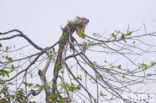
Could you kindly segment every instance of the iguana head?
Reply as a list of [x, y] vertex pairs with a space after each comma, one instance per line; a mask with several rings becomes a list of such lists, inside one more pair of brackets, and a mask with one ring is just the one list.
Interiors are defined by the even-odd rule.
[[76, 17], [76, 19], [72, 21], [68, 21], [68, 23], [63, 30], [63, 32], [70, 34], [72, 34], [76, 31], [77, 34], [79, 35], [83, 33], [84, 33], [84, 31], [86, 27], [87, 23], [88, 25], [89, 20], [83, 17]]
[[75, 21], [74, 21], [76, 24], [76, 33], [79, 35], [83, 33], [84, 33], [87, 23], [88, 25], [89, 20], [85, 18], [81, 17], [83, 18], [79, 17], [76, 17]]

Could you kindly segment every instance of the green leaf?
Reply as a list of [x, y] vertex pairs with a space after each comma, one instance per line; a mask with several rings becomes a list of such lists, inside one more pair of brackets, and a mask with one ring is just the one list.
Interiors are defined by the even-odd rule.
[[93, 33], [93, 36], [98, 37], [101, 35], [97, 33]]
[[104, 59], [104, 63], [107, 63], [106, 59], [105, 61]]
[[28, 87], [34, 86], [33, 85], [33, 83], [28, 83]]
[[4, 57], [9, 61], [12, 61], [12, 58], [8, 56]]
[[10, 72], [6, 70], [2, 69], [0, 69], [0, 76], [1, 74], [4, 78], [6, 74], [7, 77], [9, 77], [9, 74]]
[[121, 33], [121, 39], [125, 39], [125, 34], [123, 33]]
[[15, 68], [13, 64], [11, 65], [11, 69], [13, 69], [14, 71]]
[[3, 46], [0, 42], [0, 48]]
[[106, 96], [108, 95], [103, 94], [101, 90], [100, 92], [100, 96], [103, 96], [101, 97]]
[[41, 85], [40, 84], [36, 84], [36, 87], [41, 87]]
[[90, 66], [93, 67], [98, 64], [94, 61], [91, 65], [90, 63]]
[[33, 86], [33, 83], [23, 82], [24, 85], [29, 87]]
[[28, 83], [27, 82], [23, 82], [23, 83], [26, 87]]
[[63, 84], [63, 83], [58, 84], [62, 87], [67, 87], [69, 85], [67, 83]]
[[150, 62], [152, 63], [149, 65], [154, 66], [156, 65], [156, 62]]
[[54, 47], [52, 48], [53, 52], [55, 52], [55, 48]]
[[74, 80], [82, 80], [81, 74], [80, 76], [75, 77]]
[[114, 32], [118, 33], [117, 34], [122, 32], [115, 30]]
[[14, 99], [15, 97], [15, 95], [9, 95]]
[[145, 70], [149, 68], [149, 66], [148, 65], [143, 63], [142, 66], [143, 66], [143, 70]]
[[132, 31], [128, 31], [128, 33], [126, 35], [130, 36], [133, 32]]
[[50, 102], [51, 102], [54, 103], [52, 102], [61, 103], [66, 103], [64, 99], [57, 93], [53, 94], [55, 95], [50, 94], [49, 98], [50, 96]]
[[85, 33], [81, 33], [79, 36], [84, 39], [86, 36], [86, 34]]
[[6, 50], [7, 52], [10, 48], [8, 45], [6, 48]]
[[154, 74], [148, 73], [147, 76], [152, 76]]
[[94, 99], [94, 103], [97, 103], [97, 99]]
[[126, 43], [128, 42], [124, 39], [123, 41]]
[[35, 88], [39, 88], [42, 89], [43, 87], [43, 85], [37, 84], [33, 87]]
[[69, 84], [67, 84], [68, 86], [69, 91], [73, 92], [81, 89], [80, 85], [76, 85], [73, 83]]
[[107, 72], [110, 72], [110, 69], [105, 68], [103, 69]]
[[116, 36], [115, 33], [112, 33], [111, 35], [115, 40], [116, 38], [117, 34]]
[[125, 78], [125, 74], [122, 74], [122, 78], [124, 79]]
[[12, 73], [15, 69], [15, 67], [13, 63], [11, 66], [11, 71]]
[[56, 62], [55, 65], [57, 68], [61, 69], [61, 67], [62, 67], [60, 62]]
[[3, 64], [2, 60], [1, 62], [0, 60], [0, 64]]
[[8, 77], [9, 77], [9, 73], [11, 72], [7, 72], [6, 75]]
[[57, 84], [55, 83], [53, 83], [53, 87], [57, 87]]
[[56, 54], [55, 48], [53, 46], [52, 50], [53, 54]]
[[121, 65], [118, 65], [117, 68], [120, 69], [121, 69]]

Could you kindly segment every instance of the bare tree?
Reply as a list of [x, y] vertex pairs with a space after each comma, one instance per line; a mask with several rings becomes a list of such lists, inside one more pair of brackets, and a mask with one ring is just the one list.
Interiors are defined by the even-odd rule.
[[[120, 31], [115, 31], [109, 35], [105, 36], [95, 33], [91, 36], [84, 33], [85, 27], [90, 20], [83, 18], [87, 21], [81, 21], [78, 19], [83, 19], [78, 17], [75, 21], [70, 21], [62, 30], [63, 32], [59, 40], [54, 44], [50, 46], [43, 48], [36, 44], [32, 40], [19, 30], [16, 29], [5, 32], [0, 32], [0, 54], [0, 68], [0, 101], [6, 103], [14, 102], [15, 103], [24, 103], [43, 102], [43, 98], [45, 103], [82, 103], [80, 102], [89, 103], [99, 103], [117, 101], [121, 100], [126, 103], [135, 103], [139, 101], [144, 102], [149, 102], [156, 91], [153, 90], [153, 92], [143, 91], [155, 82], [156, 78], [155, 77], [156, 74], [155, 65], [156, 64], [155, 59], [150, 56], [151, 60], [144, 60], [145, 56], [149, 54], [152, 55], [156, 52], [154, 43], [150, 43], [150, 39], [156, 37], [156, 32], [146, 33], [146, 29], [144, 34], [138, 34], [138, 31], [131, 31], [128, 29], [125, 33]], [[12, 41], [14, 39], [23, 39], [30, 45], [23, 46], [18, 48], [8, 46]], [[71, 35], [76, 31], [79, 37], [83, 40], [79, 41]], [[48, 74], [51, 69], [53, 71], [52, 76]], [[58, 53], [56, 51], [57, 45], [59, 45]], [[42, 95], [42, 99], [35, 99], [36, 97], [40, 98]], [[141, 87], [146, 84], [146, 88]], [[27, 53], [28, 50], [31, 50], [31, 52]], [[138, 88], [142, 88], [139, 92]], [[133, 93], [133, 97], [129, 94]], [[144, 97], [139, 96], [144, 94]]]

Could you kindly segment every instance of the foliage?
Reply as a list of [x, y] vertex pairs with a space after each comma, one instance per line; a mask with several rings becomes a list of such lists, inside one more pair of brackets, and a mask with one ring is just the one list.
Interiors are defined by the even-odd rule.
[[[150, 45], [141, 38], [148, 37], [152, 37], [156, 35], [155, 32], [146, 34], [134, 35], [135, 31], [131, 31], [123, 32], [116, 30], [110, 34], [106, 36], [98, 33], [94, 33], [90, 36], [84, 33], [79, 35], [83, 42], [79, 42], [71, 35], [70, 35], [74, 40], [71, 44], [68, 39], [69, 38], [64, 31], [59, 41], [52, 45], [44, 48], [41, 47], [36, 44], [19, 30], [11, 30], [0, 35], [1, 36], [5, 35], [5, 37], [0, 38], [0, 41], [9, 41], [14, 38], [19, 37], [23, 37], [31, 47], [31, 49], [26, 46], [19, 48], [15, 48], [9, 45], [5, 45], [2, 43], [0, 43], [0, 103], [35, 103], [43, 101], [47, 103], [60, 103], [89, 102], [102, 103], [103, 101], [112, 102], [119, 99], [126, 103], [134, 101], [129, 98], [124, 98], [121, 93], [128, 93], [133, 92], [137, 94], [143, 94], [142, 91], [136, 91], [132, 86], [138, 87], [143, 84], [147, 82], [155, 83], [156, 78], [155, 77], [156, 74], [155, 69], [156, 63], [155, 59], [151, 59], [144, 60], [144, 55], [149, 54], [153, 55], [155, 52], [154, 50], [156, 46], [150, 44]], [[56, 51], [58, 43], [60, 48], [63, 45], [61, 61], [56, 61], [57, 57], [60, 58], [58, 55], [60, 51]], [[52, 73], [48, 71], [55, 71], [53, 67], [59, 68], [57, 74]], [[42, 95], [42, 100], [35, 100], [34, 97], [36, 96], [40, 97]], [[7, 36], [6, 34], [10, 33], [16, 33], [19, 35]], [[151, 48], [150, 51], [146, 49]], [[23, 50], [25, 53], [22, 54]], [[70, 47], [68, 44], [70, 43]], [[140, 102], [144, 102], [143, 100]]]

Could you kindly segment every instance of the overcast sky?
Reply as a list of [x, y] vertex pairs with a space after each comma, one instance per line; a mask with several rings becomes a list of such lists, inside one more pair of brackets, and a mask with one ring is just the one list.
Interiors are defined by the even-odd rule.
[[104, 35], [108, 34], [116, 30], [126, 31], [129, 24], [131, 30], [141, 29], [142, 32], [144, 28], [142, 24], [146, 24], [147, 32], [151, 32], [156, 31], [156, 0], [0, 0], [0, 32], [4, 32], [13, 29], [19, 29], [35, 42], [39, 45], [43, 47], [48, 46], [53, 44], [58, 40], [62, 33], [60, 26], [64, 27], [68, 20], [73, 20], [76, 16], [85, 17], [89, 19], [90, 21], [86, 29], [86, 34], [90, 35], [95, 32]]
[[68, 20], [72, 20], [73, 19], [77, 16], [84, 17], [88, 18], [90, 21], [86, 29], [86, 33], [89, 35], [95, 32], [98, 33], [103, 34], [111, 32], [114, 30], [119, 30], [126, 31], [128, 24], [132, 30], [139, 29], [143, 29], [143, 24], [146, 24], [147, 30], [148, 32], [155, 31], [156, 31], [156, 0], [0, 0], [0, 31], [6, 31], [12, 29], [16, 29], [14, 28], [21, 30], [29, 37], [38, 44], [42, 46], [43, 47], [50, 45], [57, 41], [62, 32], [60, 28], [61, 26], [64, 27]]

